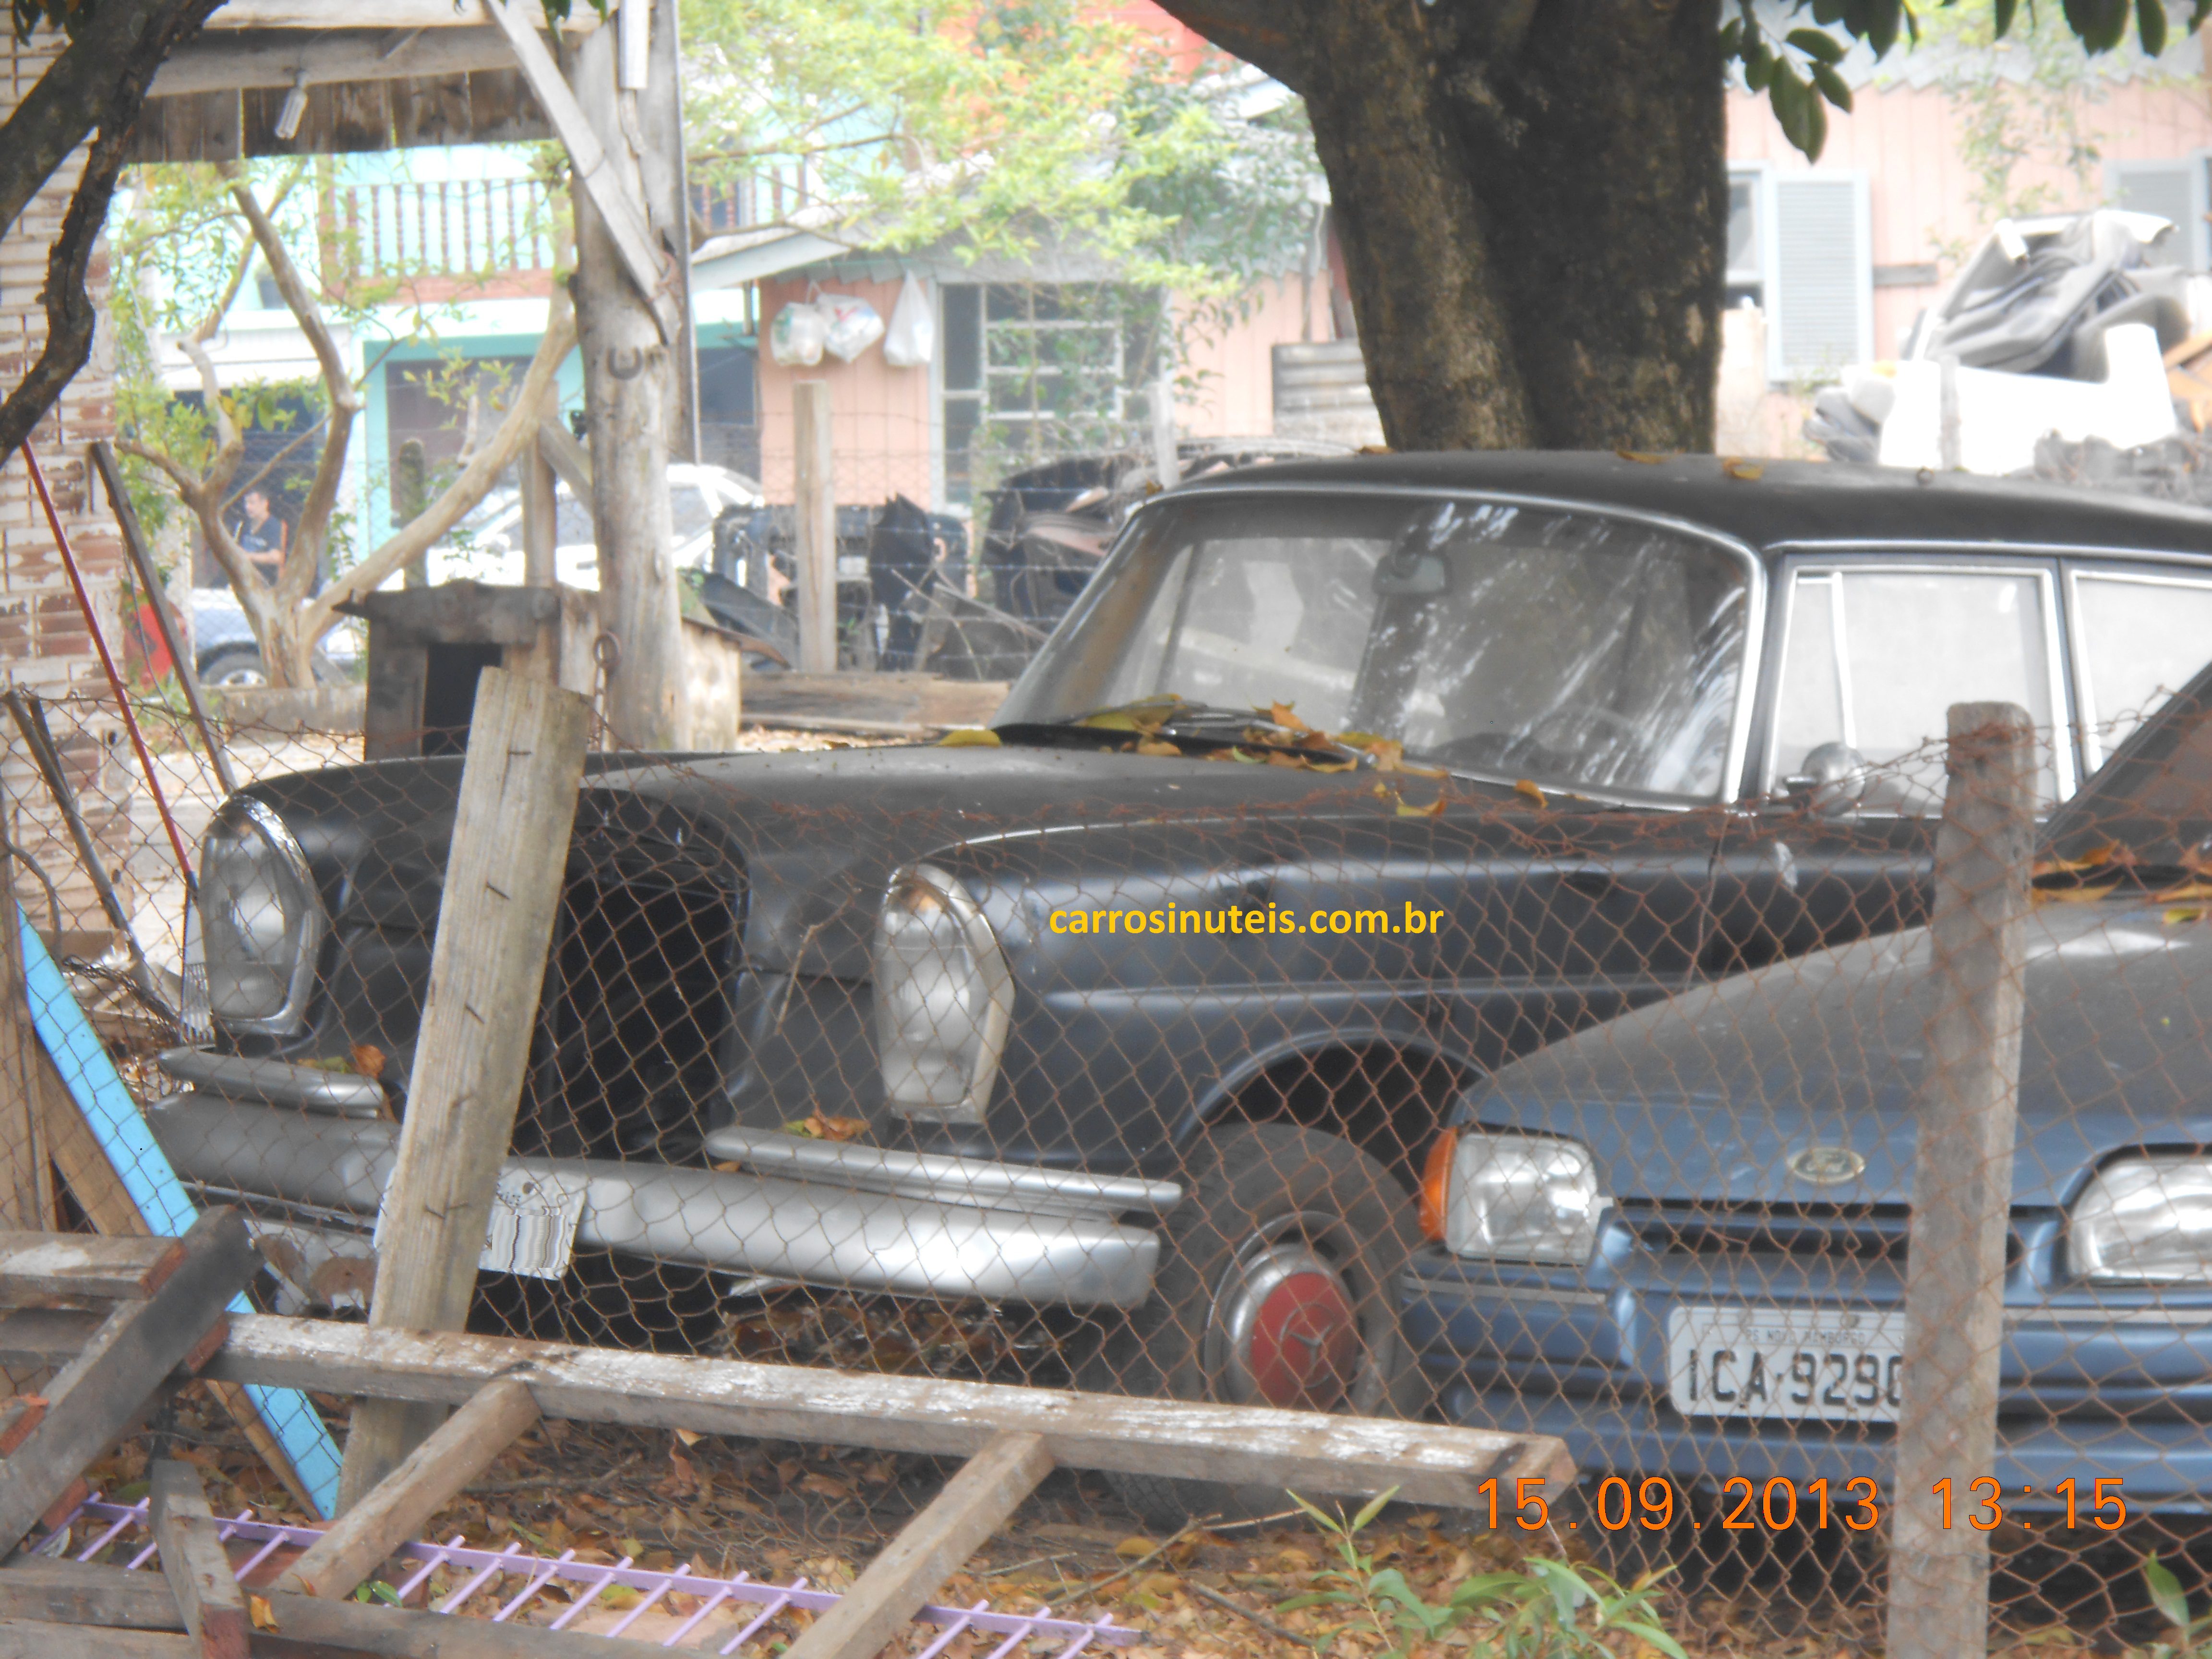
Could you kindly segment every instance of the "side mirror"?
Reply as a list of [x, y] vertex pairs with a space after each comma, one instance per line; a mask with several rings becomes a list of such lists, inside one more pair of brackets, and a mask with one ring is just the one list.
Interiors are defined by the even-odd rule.
[[1814, 811], [1825, 817], [1844, 817], [1857, 809], [1871, 781], [1871, 768], [1863, 755], [1840, 740], [1820, 744], [1806, 754], [1799, 772], [1784, 778], [1783, 784], [1793, 798], [1807, 799]]
[[1444, 594], [1450, 587], [1450, 567], [1443, 554], [1401, 547], [1394, 550], [1376, 564], [1372, 579], [1372, 592], [1379, 598], [1432, 599]]

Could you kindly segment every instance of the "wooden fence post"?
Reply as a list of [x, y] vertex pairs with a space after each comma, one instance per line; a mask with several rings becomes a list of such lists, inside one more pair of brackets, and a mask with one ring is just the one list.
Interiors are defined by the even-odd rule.
[[[462, 1329], [484, 1244], [496, 1176], [512, 1136], [550, 935], [563, 880], [588, 729], [589, 702], [551, 685], [486, 668], [479, 681], [447, 863], [426, 1001], [384, 1219], [369, 1322], [374, 1328], [437, 1331]], [[440, 1408], [376, 1401], [356, 1407], [347, 1444], [339, 1501], [343, 1510], [372, 1489], [443, 1419]]]
[[794, 385], [796, 501], [793, 554], [797, 575], [800, 671], [811, 673], [833, 673], [836, 667], [836, 520], [829, 386], [825, 380], [799, 380]]
[[[0, 1227], [33, 1231], [50, 1230], [54, 1224], [45, 1131], [38, 1107], [40, 1080], [36, 1069], [44, 1057], [33, 1024], [17, 921], [13, 855], [0, 851]], [[0, 798], [0, 814], [5, 811], [5, 798]]]
[[[1968, 703], [1948, 710], [1948, 782], [1936, 851], [1924, 1068], [1917, 1103], [1918, 1133], [1908, 1248], [1903, 1401], [1898, 1428], [1887, 1650], [1891, 1659], [1955, 1659], [1987, 1652], [1989, 1535], [1963, 1523], [1971, 1481], [1991, 1470], [2024, 1004], [2023, 942], [2034, 836], [2035, 734], [2026, 713], [2010, 703]], [[1935, 1486], [1952, 1481], [1954, 1525], [1947, 1528]]]

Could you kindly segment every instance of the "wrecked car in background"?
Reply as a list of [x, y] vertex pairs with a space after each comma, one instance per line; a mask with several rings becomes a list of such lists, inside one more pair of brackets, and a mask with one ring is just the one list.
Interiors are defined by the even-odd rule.
[[[1749, 964], [1916, 923], [1923, 915], [1946, 707], [1963, 698], [2009, 698], [2050, 732], [2039, 787], [2054, 804], [2212, 649], [2212, 523], [2167, 505], [1954, 476], [1603, 455], [1468, 453], [1291, 462], [1213, 476], [1144, 501], [992, 724], [942, 745], [710, 757], [606, 754], [588, 768], [514, 1149], [518, 1182], [583, 1186], [574, 1255], [484, 1280], [500, 1314], [677, 1344], [705, 1340], [726, 1291], [773, 1279], [1122, 1310], [1081, 1378], [1140, 1391], [1373, 1412], [1413, 1404], [1422, 1382], [1398, 1336], [1395, 1279], [1417, 1241], [1417, 1165], [1460, 1085], [1571, 1031]], [[164, 1063], [195, 1085], [152, 1115], [181, 1174], [290, 1230], [294, 1247], [362, 1260], [416, 1036], [460, 763], [450, 758], [337, 769], [256, 783], [225, 806], [202, 854], [214, 1048]], [[858, 1138], [837, 1144], [780, 1133], [809, 1121]]]
[[[1844, 1509], [1848, 1482], [1888, 1493], [1898, 1409], [1914, 1383], [1902, 1366], [1906, 1250], [1932, 957], [1928, 930], [1916, 929], [1771, 965], [1591, 1030], [1504, 1068], [1474, 1090], [1433, 1156], [1429, 1243], [1407, 1273], [1408, 1328], [1455, 1420], [1561, 1436], [1586, 1474], [1668, 1478], [1712, 1492], [1728, 1480], [1824, 1486]], [[2212, 1478], [2212, 680], [2209, 672], [2166, 706], [2045, 828], [2040, 896], [2025, 921], [2025, 1001], [1995, 1462], [1976, 1468], [2008, 1511], [2109, 1528], [2130, 1510], [2202, 1507]]]

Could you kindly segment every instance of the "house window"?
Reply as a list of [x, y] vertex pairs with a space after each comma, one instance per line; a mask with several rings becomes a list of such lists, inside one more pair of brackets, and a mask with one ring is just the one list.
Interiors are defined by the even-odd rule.
[[2202, 272], [2212, 267], [2212, 227], [2208, 226], [2205, 215], [2212, 206], [2212, 179], [2208, 179], [2208, 155], [2203, 152], [2172, 160], [2112, 161], [2107, 165], [2107, 196], [2112, 205], [2125, 210], [2151, 214], [2172, 222], [2176, 228], [2149, 250], [2148, 263]]
[[1138, 441], [1149, 416], [1149, 388], [1161, 307], [1152, 292], [1107, 284], [945, 284], [940, 288], [943, 325], [942, 406], [947, 496], [963, 503], [1008, 471], [1074, 452], [1125, 447]]
[[1725, 276], [1726, 302], [1731, 307], [1747, 303], [1764, 307], [1765, 283], [1759, 207], [1763, 180], [1759, 173], [1732, 173], [1729, 176], [1729, 198]]

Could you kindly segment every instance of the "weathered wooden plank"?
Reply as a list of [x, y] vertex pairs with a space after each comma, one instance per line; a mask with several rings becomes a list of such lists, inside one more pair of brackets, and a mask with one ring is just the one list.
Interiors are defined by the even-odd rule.
[[[228, 0], [202, 25], [204, 35], [239, 29], [337, 31], [376, 27], [390, 40], [417, 29], [466, 30], [482, 26], [483, 17], [472, 7], [454, 4], [453, 0], [377, 0], [372, 11], [349, 0]], [[575, 8], [555, 26], [571, 34], [586, 33], [600, 26], [600, 15], [594, 7]], [[553, 22], [534, 9], [532, 15], [549, 23]]]
[[275, 1582], [278, 1590], [331, 1599], [346, 1597], [388, 1556], [540, 1418], [528, 1387], [510, 1378], [489, 1382], [370, 1492], [352, 1505], [325, 1534]]
[[[497, 1172], [510, 1144], [578, 798], [591, 710], [587, 699], [555, 686], [488, 667], [478, 679], [407, 1110], [387, 1190], [369, 1324], [380, 1329], [459, 1330], [465, 1319], [483, 1249]], [[378, 1401], [356, 1408], [346, 1449], [339, 1511], [349, 1510], [437, 1425], [438, 1413]]]
[[185, 1249], [179, 1240], [143, 1237], [111, 1237], [34, 1231], [0, 1231], [0, 1295], [19, 1305], [48, 1298], [106, 1299], [142, 1299], [151, 1295], [183, 1261]]
[[93, 1339], [107, 1316], [86, 1310], [21, 1309], [0, 1315], [0, 1365], [34, 1368], [66, 1365]]
[[[255, 1655], [314, 1654], [318, 1659], [338, 1650], [389, 1659], [640, 1659], [667, 1651], [647, 1643], [454, 1616], [271, 1593], [267, 1597], [276, 1627], [275, 1632], [253, 1632], [248, 1650]], [[107, 1627], [91, 1632], [96, 1638], [120, 1632], [177, 1632], [181, 1625], [161, 1574], [63, 1561], [27, 1560], [0, 1569], [0, 1629], [9, 1621], [33, 1621], [50, 1632], [89, 1625]], [[199, 1658], [189, 1644], [143, 1649], [149, 1656]], [[88, 1651], [68, 1647], [10, 1650], [0, 1645], [0, 1659], [14, 1654]]]
[[19, 932], [15, 926], [15, 858], [0, 854], [0, 918], [9, 925], [0, 927], [0, 1220], [14, 1227], [44, 1228], [52, 1225], [52, 1198], [40, 1117], [36, 1066], [42, 1051], [32, 1019]]
[[246, 1607], [198, 1473], [185, 1463], [165, 1457], [149, 1466], [149, 1528], [159, 1548], [161, 1568], [188, 1636], [193, 1639], [202, 1659], [246, 1659], [249, 1624]]
[[0, 1620], [0, 1659], [198, 1659], [199, 1648], [189, 1637], [131, 1630], [115, 1630], [10, 1619]]
[[50, 1406], [37, 1429], [0, 1464], [0, 1554], [15, 1547], [46, 1509], [67, 1491], [82, 1470], [128, 1429], [179, 1364], [202, 1360], [222, 1330], [223, 1308], [250, 1279], [258, 1259], [236, 1211], [215, 1207], [205, 1212], [183, 1239], [182, 1258], [150, 1298], [119, 1304], [82, 1350], [46, 1388]]
[[1054, 1460], [1042, 1438], [1031, 1431], [999, 1433], [948, 1482], [934, 1501], [910, 1521], [861, 1575], [840, 1602], [820, 1616], [786, 1652], [785, 1659], [871, 1659], [906, 1626], [945, 1579], [997, 1530], [1054, 1468]]
[[1557, 1438], [1411, 1422], [776, 1366], [691, 1357], [596, 1350], [459, 1334], [422, 1334], [265, 1316], [239, 1316], [208, 1372], [232, 1380], [263, 1382], [384, 1398], [458, 1404], [496, 1375], [526, 1382], [546, 1417], [972, 1456], [1000, 1431], [1036, 1432], [1060, 1465], [1294, 1486], [1302, 1492], [1366, 1496], [1395, 1486], [1408, 1502], [1467, 1507], [1487, 1504], [1475, 1489], [1486, 1479], [1543, 1478], [1555, 1493], [1573, 1478], [1573, 1463]]
[[1948, 787], [1936, 849], [1924, 1065], [1914, 1106], [1918, 1125], [1905, 1293], [1905, 1375], [1911, 1379], [1897, 1426], [1895, 1467], [1899, 1502], [1889, 1558], [1888, 1652], [1900, 1659], [1938, 1659], [1987, 1650], [1990, 1534], [1974, 1527], [1941, 1525], [1930, 1488], [1948, 1478], [1964, 1499], [1966, 1480], [1993, 1462], [2024, 1014], [2024, 951], [2036, 828], [2037, 735], [2027, 713], [2011, 703], [1960, 703], [1948, 708]]

